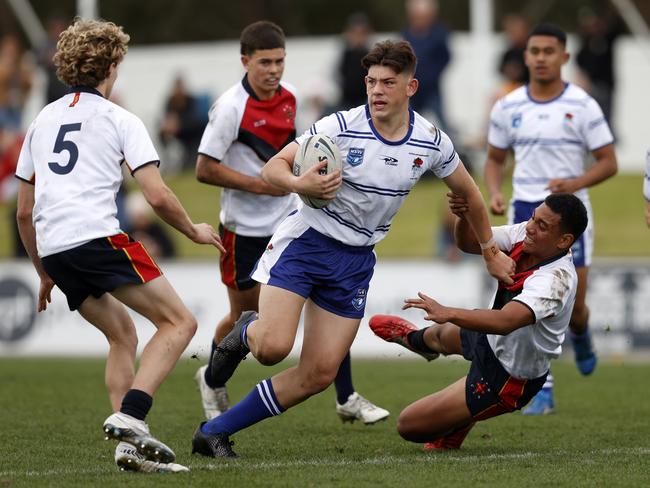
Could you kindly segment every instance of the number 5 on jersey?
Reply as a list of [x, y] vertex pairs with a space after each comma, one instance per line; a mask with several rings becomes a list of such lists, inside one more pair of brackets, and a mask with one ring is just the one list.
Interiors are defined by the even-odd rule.
[[72, 124], [65, 124], [60, 127], [54, 146], [53, 152], [57, 154], [68, 150], [69, 156], [68, 164], [62, 165], [56, 162], [49, 162], [48, 165], [53, 172], [60, 175], [64, 175], [70, 173], [74, 167], [78, 159], [79, 154], [77, 145], [73, 141], [65, 140], [65, 136], [69, 132], [79, 131], [81, 128], [81, 123], [76, 123]]

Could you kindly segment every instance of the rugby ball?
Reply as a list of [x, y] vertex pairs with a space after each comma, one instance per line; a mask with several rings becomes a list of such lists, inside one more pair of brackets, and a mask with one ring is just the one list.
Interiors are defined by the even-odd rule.
[[[325, 161], [328, 163], [326, 167], [320, 170], [319, 174], [325, 175], [331, 173], [336, 170], [342, 170], [342, 158], [339, 149], [329, 136], [317, 134], [307, 138], [302, 142], [294, 160], [293, 167], [293, 175], [299, 176], [307, 171], [313, 166]], [[310, 196], [299, 194], [299, 196], [304, 203], [310, 207], [317, 209], [322, 208], [329, 204], [332, 200], [325, 200]]]

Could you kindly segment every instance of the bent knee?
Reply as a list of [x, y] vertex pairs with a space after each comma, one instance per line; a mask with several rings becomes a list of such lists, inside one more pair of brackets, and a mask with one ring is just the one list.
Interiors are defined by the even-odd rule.
[[403, 439], [412, 442], [418, 442], [416, 443], [431, 441], [440, 434], [432, 432], [426, 432], [426, 431], [421, 424], [421, 419], [417, 419], [408, 414], [402, 412], [398, 418], [396, 427], [399, 434]]
[[184, 334], [188, 336], [191, 339], [195, 334], [198, 328], [198, 324], [196, 319], [193, 314], [188, 312], [183, 318], [180, 323], [179, 326], [182, 330]]
[[333, 383], [337, 373], [337, 369], [322, 368], [318, 368], [308, 372], [304, 377], [303, 384], [304, 389], [311, 394], [317, 394], [324, 390]]
[[415, 442], [415, 432], [411, 421], [408, 415], [405, 415], [403, 411], [398, 418], [396, 427], [399, 435], [404, 439], [408, 441]]
[[291, 345], [276, 341], [263, 341], [256, 349], [254, 353], [255, 358], [262, 364], [268, 366], [275, 365], [287, 357], [291, 350]]
[[127, 348], [134, 351], [137, 349], [138, 341], [136, 330], [133, 324], [129, 324], [127, 325], [122, 325], [113, 329], [109, 332], [105, 332], [105, 335], [108, 341], [111, 346], [117, 346]]

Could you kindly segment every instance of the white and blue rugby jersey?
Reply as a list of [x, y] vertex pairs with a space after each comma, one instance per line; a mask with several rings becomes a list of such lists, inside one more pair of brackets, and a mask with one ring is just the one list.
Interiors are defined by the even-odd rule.
[[400, 141], [387, 141], [379, 134], [372, 123], [368, 108], [364, 105], [347, 111], [334, 113], [318, 121], [295, 142], [300, 143], [309, 136], [319, 133], [330, 136], [340, 149], [343, 160], [343, 183], [335, 199], [327, 206], [321, 209], [314, 209], [304, 205], [300, 210], [300, 216], [309, 226], [324, 234], [348, 245], [359, 246], [373, 245], [385, 237], [393, 219], [409, 192], [425, 171], [430, 170], [439, 178], [444, 178], [453, 173], [460, 161], [449, 137], [415, 112], [410, 109], [410, 124], [406, 136]]
[[[567, 83], [563, 92], [555, 99], [543, 102], [536, 101], [530, 97], [527, 86], [520, 87], [497, 101], [491, 112], [488, 144], [503, 149], [513, 148], [515, 157], [515, 165], [513, 177], [513, 200], [532, 202], [542, 201], [549, 193], [547, 187], [550, 180], [556, 178], [572, 179], [583, 174], [585, 161], [588, 153], [615, 142], [610, 129], [597, 102], [582, 89], [572, 84]], [[582, 188], [575, 195], [588, 201], [588, 191]]]
[[159, 164], [159, 158], [143, 123], [138, 117], [106, 99], [95, 89], [84, 87], [75, 87], [72, 92], [46, 106], [39, 114], [28, 129], [18, 161], [16, 177], [35, 184], [35, 203], [33, 214], [38, 254], [43, 257], [77, 247], [93, 239], [110, 236], [120, 232], [117, 216], [116, 196], [122, 181], [121, 163], [125, 162], [132, 173], [150, 163]]

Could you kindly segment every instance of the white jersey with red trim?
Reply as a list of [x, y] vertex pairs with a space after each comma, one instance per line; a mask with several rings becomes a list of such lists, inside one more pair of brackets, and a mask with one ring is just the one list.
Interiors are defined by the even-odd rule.
[[[572, 179], [585, 173], [585, 163], [590, 152], [613, 143], [614, 138], [597, 102], [582, 89], [572, 84], [567, 83], [563, 92], [553, 100], [538, 102], [529, 95], [527, 86], [518, 88], [496, 102], [491, 112], [488, 142], [491, 146], [502, 149], [512, 148], [515, 156], [515, 164], [513, 176], [513, 199], [528, 202], [542, 201], [550, 192], [547, 188], [550, 180], [555, 178]], [[575, 194], [584, 201], [588, 201], [588, 189], [581, 189]]]
[[[488, 342], [494, 353], [505, 369], [511, 376], [522, 379], [532, 379], [540, 377], [549, 370], [551, 359], [559, 357], [575, 300], [577, 287], [577, 275], [570, 252], [560, 257], [548, 261], [530, 272], [523, 272], [523, 289], [510, 300], [520, 302], [530, 309], [533, 314], [535, 323], [522, 327], [506, 335], [487, 334]], [[518, 256], [512, 251], [521, 244], [525, 237], [526, 221], [519, 224], [493, 227], [493, 234], [499, 248], [517, 260]]]
[[[211, 108], [209, 120], [202, 137], [198, 152], [205, 155], [238, 172], [249, 176], [260, 177], [262, 167], [267, 161], [295, 138], [296, 99], [293, 87], [283, 82], [274, 97], [269, 100], [259, 100], [245, 77], [244, 79], [223, 93]], [[258, 237], [271, 236], [283, 219], [299, 205], [296, 195], [276, 196], [257, 194], [230, 188], [223, 188], [221, 192], [220, 221], [225, 228], [239, 235]]]
[[75, 87], [72, 92], [45, 107], [31, 124], [27, 132], [16, 169], [16, 177], [35, 184], [35, 203], [33, 214], [38, 253], [42, 257], [74, 248], [96, 238], [111, 236], [120, 232], [117, 216], [116, 195], [123, 179], [121, 165], [124, 161], [132, 173], [148, 163], [159, 164], [159, 157], [143, 123], [138, 117], [106, 99], [96, 90], [85, 87]]
[[375, 244], [385, 237], [395, 216], [409, 192], [426, 171], [431, 170], [439, 179], [452, 175], [460, 160], [449, 137], [414, 111], [409, 109], [409, 126], [407, 134], [399, 141], [388, 141], [378, 133], [372, 122], [368, 108], [364, 105], [347, 111], [334, 113], [318, 121], [298, 139], [298, 143], [315, 134], [327, 134], [340, 149], [343, 160], [343, 182], [335, 199], [325, 207], [317, 210], [304, 205], [299, 211], [300, 217], [311, 227], [325, 235], [352, 246], [366, 246]]

